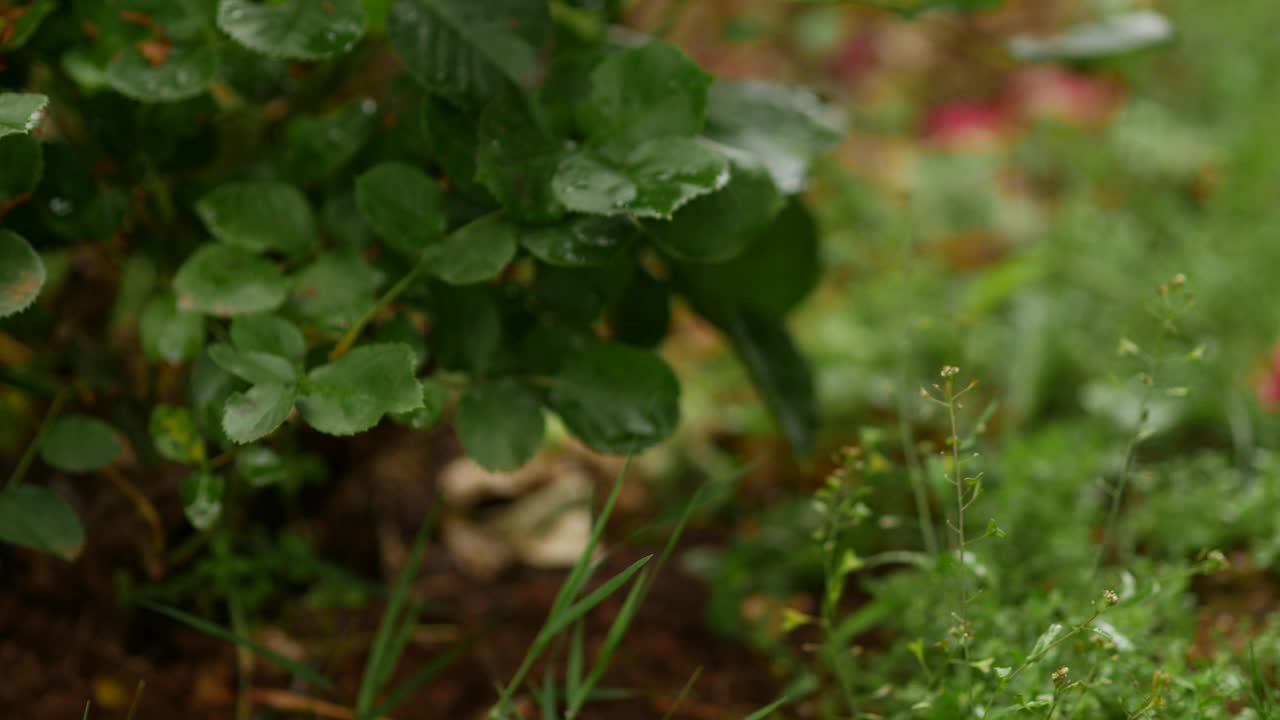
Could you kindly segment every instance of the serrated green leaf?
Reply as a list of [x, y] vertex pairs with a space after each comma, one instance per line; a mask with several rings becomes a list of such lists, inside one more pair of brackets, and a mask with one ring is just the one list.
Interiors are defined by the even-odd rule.
[[223, 370], [205, 353], [201, 353], [192, 364], [188, 389], [189, 404], [193, 411], [195, 421], [203, 434], [224, 446], [230, 444], [222, 428], [222, 418], [226, 401], [232, 393], [243, 387], [243, 383], [239, 379]]
[[402, 344], [386, 343], [359, 346], [335, 361], [311, 370], [297, 404], [303, 419], [315, 429], [330, 435], [350, 435], [370, 429], [387, 413], [412, 411], [423, 405], [422, 389], [414, 376], [416, 361], [412, 349]]
[[533, 293], [539, 305], [562, 319], [585, 326], [592, 323], [612, 304], [620, 297], [636, 267], [635, 259], [630, 254], [622, 254], [606, 265], [578, 268], [543, 265], [537, 266], [533, 286]]
[[36, 31], [46, 17], [56, 10], [57, 6], [56, 0], [36, 0], [20, 8], [22, 13], [16, 17], [12, 15], [5, 19], [0, 19], [0, 30], [4, 38], [0, 43], [0, 50], [11, 52], [20, 49]]
[[227, 399], [221, 422], [222, 429], [231, 441], [240, 444], [253, 442], [271, 433], [287, 420], [293, 409], [298, 390], [294, 384], [275, 383], [263, 383], [255, 385], [247, 391], [234, 393]]
[[634, 274], [610, 313], [610, 325], [615, 339], [629, 344], [647, 348], [656, 347], [667, 336], [671, 320], [671, 291], [668, 284], [655, 278], [641, 267]]
[[473, 373], [483, 372], [494, 365], [502, 345], [504, 328], [493, 288], [484, 285], [456, 286], [437, 284], [432, 287], [431, 323], [432, 327], [429, 340], [441, 367], [445, 369]]
[[0, 93], [0, 137], [15, 133], [28, 133], [35, 129], [43, 118], [49, 100], [46, 95], [31, 93]]
[[656, 444], [672, 433], [679, 419], [679, 384], [669, 366], [654, 353], [618, 344], [600, 342], [569, 356], [553, 379], [548, 397], [549, 406], [558, 414], [572, 433], [593, 449], [605, 453], [622, 454], [640, 451]]
[[775, 317], [781, 317], [803, 300], [816, 285], [820, 269], [819, 243], [816, 224], [804, 204], [798, 199], [792, 199], [773, 221], [745, 251], [729, 261], [712, 265], [700, 264], [676, 265], [676, 274], [682, 290], [689, 295], [700, 312], [714, 320], [723, 315], [717, 308], [738, 305], [748, 306]]
[[255, 252], [275, 251], [290, 255], [302, 254], [312, 249], [319, 239], [311, 207], [301, 192], [289, 183], [269, 181], [228, 182], [204, 195], [196, 205], [197, 212], [208, 231], [219, 241]]
[[161, 360], [173, 364], [189, 361], [199, 355], [204, 346], [205, 335], [203, 315], [178, 309], [175, 296], [172, 292], [166, 290], [151, 299], [143, 308], [139, 322], [139, 336], [144, 355], [151, 361]]
[[521, 243], [530, 253], [547, 264], [569, 267], [582, 267], [603, 265], [609, 263], [628, 248], [640, 235], [637, 225], [624, 218], [604, 216], [583, 216], [549, 227], [527, 229], [521, 233]]
[[290, 0], [285, 2], [259, 3], [242, 0], [219, 0], [217, 26], [242, 45], [268, 57], [298, 60], [318, 60], [349, 52], [364, 34], [366, 23], [365, 13], [360, 0]]
[[35, 189], [41, 177], [43, 169], [43, 155], [40, 142], [28, 134], [14, 133], [0, 137], [0, 207], [5, 207], [18, 198], [29, 193]]
[[746, 153], [767, 170], [779, 189], [786, 194], [797, 193], [804, 188], [810, 163], [816, 155], [834, 145], [843, 133], [845, 120], [840, 110], [824, 104], [810, 91], [804, 88], [756, 81], [723, 80], [717, 80], [711, 89], [707, 114], [706, 135], [724, 145]]
[[446, 240], [427, 249], [423, 256], [431, 274], [449, 284], [460, 285], [480, 283], [496, 277], [514, 257], [517, 250], [517, 227], [505, 219], [497, 216], [487, 216], [469, 224], [451, 234]]
[[185, 515], [192, 526], [199, 530], [207, 530], [215, 525], [222, 513], [222, 501], [225, 488], [225, 480], [219, 475], [201, 470], [192, 473], [181, 481], [180, 492]]
[[287, 294], [287, 284], [279, 269], [271, 262], [239, 247], [218, 243], [203, 245], [190, 255], [178, 271], [173, 282], [179, 309], [221, 316], [248, 314], [273, 310], [283, 304]]
[[110, 425], [96, 418], [74, 414], [61, 417], [51, 426], [41, 442], [39, 450], [42, 459], [51, 466], [65, 472], [76, 473], [90, 472], [112, 464], [120, 455], [122, 448], [116, 432]]
[[441, 203], [439, 189], [434, 181], [417, 168], [398, 162], [384, 162], [362, 174], [356, 179], [355, 190], [356, 202], [361, 214], [378, 235], [393, 249], [403, 254], [415, 257], [424, 249], [440, 240], [445, 229], [445, 218]]
[[511, 93], [488, 104], [479, 118], [476, 157], [476, 177], [502, 205], [510, 217], [523, 222], [542, 223], [553, 221], [564, 215], [565, 210], [553, 191], [552, 181], [560, 162], [567, 154], [566, 142], [545, 133], [531, 113], [524, 97]]
[[46, 280], [46, 272], [43, 262], [26, 240], [21, 236], [8, 230], [0, 229], [0, 317], [6, 317], [25, 310], [34, 302]]
[[192, 98], [205, 93], [217, 72], [217, 54], [212, 47], [190, 48], [172, 47], [162, 63], [153, 66], [136, 48], [122, 49], [106, 68], [104, 77], [110, 87], [125, 96], [143, 103], [157, 103], [176, 102]]
[[445, 172], [451, 183], [469, 195], [487, 196], [487, 192], [476, 179], [477, 127], [474, 113], [468, 113], [439, 97], [428, 96], [423, 102], [422, 117], [423, 131], [433, 159]]
[[562, 161], [553, 180], [553, 188], [561, 201], [569, 210], [596, 215], [625, 215], [669, 219], [675, 211], [695, 198], [718, 190], [729, 181], [730, 174], [727, 157], [690, 138], [662, 138], [643, 143], [630, 150], [611, 154], [585, 149], [579, 150]]
[[387, 32], [409, 72], [426, 90], [464, 104], [488, 100], [510, 83], [520, 86], [530, 85], [536, 77], [540, 51], [550, 37], [551, 21], [547, 3], [539, 0], [397, 0], [388, 15]]
[[152, 408], [149, 424], [149, 433], [157, 453], [171, 461], [187, 464], [202, 463], [206, 458], [205, 444], [196, 427], [192, 414], [188, 408], [166, 404], [159, 404]]
[[405, 413], [395, 413], [395, 420], [416, 430], [427, 430], [437, 425], [442, 419], [448, 403], [449, 392], [446, 386], [439, 382], [431, 379], [420, 380], [422, 391], [422, 407]]
[[755, 241], [782, 207], [783, 199], [769, 176], [763, 171], [734, 166], [729, 182], [721, 189], [693, 200], [677, 211], [669, 221], [647, 221], [644, 226], [648, 236], [660, 250], [671, 257], [688, 262], [722, 262], [740, 254]]
[[300, 364], [306, 351], [306, 341], [301, 331], [291, 322], [273, 314], [241, 315], [233, 319], [229, 331], [230, 340], [237, 350], [259, 352], [281, 357]]
[[606, 58], [592, 73], [590, 91], [578, 111], [579, 124], [590, 141], [596, 144], [614, 144], [628, 146], [663, 137], [692, 137], [698, 135], [703, 127], [712, 76], [703, 71], [680, 50], [665, 42], [654, 41], [640, 47], [625, 49]]
[[325, 179], [347, 165], [366, 142], [374, 129], [378, 104], [372, 98], [361, 98], [352, 101], [339, 110], [325, 115], [293, 117], [288, 126], [286, 164], [291, 177], [302, 183], [311, 183]]
[[81, 554], [84, 543], [84, 532], [78, 517], [69, 504], [61, 497], [48, 488], [30, 485], [20, 485], [0, 493], [0, 541], [18, 545], [49, 553], [70, 562]]
[[539, 450], [545, 431], [545, 422], [539, 402], [524, 386], [511, 379], [501, 379], [497, 381], [470, 385], [460, 400], [455, 418], [455, 425], [460, 440], [469, 457], [487, 469], [495, 472], [515, 470], [525, 464]]
[[735, 307], [727, 313], [723, 326], [758, 390], [766, 402], [795, 453], [801, 457], [809, 457], [814, 449], [818, 418], [815, 394], [808, 364], [796, 349], [785, 328], [779, 320], [746, 307]]
[[287, 385], [298, 381], [298, 371], [287, 358], [265, 352], [237, 349], [226, 343], [215, 343], [209, 347], [209, 357], [223, 369], [252, 384], [278, 384]]
[[290, 307], [300, 316], [316, 326], [332, 332], [343, 332], [359, 319], [372, 303], [377, 280], [375, 272], [360, 255], [353, 253], [326, 253], [291, 277]]

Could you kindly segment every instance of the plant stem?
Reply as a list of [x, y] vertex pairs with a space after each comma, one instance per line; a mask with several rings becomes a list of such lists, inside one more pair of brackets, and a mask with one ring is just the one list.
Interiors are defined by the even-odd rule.
[[24, 452], [17, 466], [7, 480], [5, 487], [6, 491], [11, 490], [19, 485], [29, 468], [39, 447], [53, 422], [59, 414], [72, 389], [68, 385], [58, 391], [50, 405], [34, 439]]
[[965, 529], [965, 507], [963, 483], [960, 470], [959, 439], [956, 415], [956, 396], [952, 391], [951, 381], [947, 380], [947, 406], [950, 425], [950, 440], [952, 448], [952, 481], [956, 490], [957, 515], [956, 532], [956, 544], [959, 556], [960, 579], [959, 587], [961, 614], [960, 642], [966, 669], [966, 702], [972, 702], [972, 669], [970, 665], [968, 640], [969, 628], [969, 598], [967, 584], [967, 563]]
[[373, 320], [381, 309], [394, 301], [410, 287], [427, 267], [427, 260], [423, 258], [393, 286], [388, 289], [342, 337], [329, 356], [331, 360], [342, 356], [349, 350], [369, 323]]

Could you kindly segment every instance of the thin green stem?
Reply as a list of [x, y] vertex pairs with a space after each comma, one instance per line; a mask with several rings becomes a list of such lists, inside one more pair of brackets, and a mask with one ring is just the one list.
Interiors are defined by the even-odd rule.
[[969, 600], [967, 574], [967, 556], [965, 532], [965, 511], [964, 486], [962, 478], [959, 451], [960, 444], [956, 414], [956, 401], [957, 395], [953, 394], [951, 380], [946, 383], [947, 408], [950, 425], [950, 441], [952, 449], [952, 481], [956, 491], [957, 517], [955, 531], [960, 573], [959, 588], [961, 617], [960, 638], [961, 648], [966, 670], [966, 703], [972, 703], [972, 670], [970, 664], [969, 641]]
[[34, 439], [24, 452], [17, 466], [7, 480], [5, 487], [6, 491], [11, 490], [20, 484], [33, 461], [37, 451], [53, 422], [57, 418], [72, 389], [68, 386], [59, 390], [50, 405]]
[[351, 327], [342, 337], [330, 354], [331, 360], [343, 355], [352, 347], [363, 331], [383, 308], [393, 302], [410, 287], [427, 268], [429, 262], [424, 258], [418, 261], [413, 268], [371, 305], [365, 313]]

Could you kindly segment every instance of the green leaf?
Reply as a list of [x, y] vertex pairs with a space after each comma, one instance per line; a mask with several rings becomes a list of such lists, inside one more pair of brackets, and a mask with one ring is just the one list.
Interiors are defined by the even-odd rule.
[[437, 284], [432, 286], [431, 322], [432, 326], [429, 341], [436, 354], [440, 366], [447, 370], [481, 373], [494, 365], [502, 345], [504, 329], [493, 287], [483, 285], [453, 286]]
[[164, 290], [148, 301], [141, 313], [139, 324], [140, 340], [144, 355], [151, 361], [162, 360], [171, 364], [178, 364], [193, 359], [199, 355], [204, 346], [205, 332], [203, 315], [178, 309], [174, 292]]
[[204, 93], [216, 75], [218, 64], [217, 54], [212, 47], [193, 48], [173, 47], [160, 65], [153, 65], [137, 50], [133, 48], [122, 49], [106, 68], [105, 80], [111, 88], [131, 99], [146, 103], [165, 103], [186, 100]]
[[0, 207], [4, 207], [35, 189], [42, 175], [43, 167], [43, 155], [40, 141], [29, 135], [15, 133], [0, 137]]
[[37, 0], [21, 7], [21, 14], [14, 18], [12, 9], [8, 18], [0, 19], [0, 34], [6, 39], [0, 43], [0, 50], [10, 52], [18, 50], [26, 43], [39, 27], [45, 18], [56, 10], [57, 6], [56, 0]]
[[588, 325], [594, 322], [604, 311], [620, 297], [636, 267], [635, 259], [630, 254], [621, 254], [607, 265], [579, 268], [539, 265], [534, 279], [533, 292], [539, 306], [572, 323]]
[[422, 407], [405, 413], [395, 413], [395, 420], [415, 430], [427, 430], [437, 425], [443, 418], [449, 399], [449, 390], [441, 383], [431, 379], [420, 380], [422, 392]]
[[286, 2], [260, 3], [243, 0], [219, 0], [217, 26], [243, 46], [268, 57], [298, 60], [318, 60], [349, 52], [364, 34], [366, 22], [365, 12], [360, 0], [290, 0]]
[[221, 242], [256, 252], [276, 251], [289, 255], [299, 255], [312, 249], [317, 244], [318, 234], [312, 210], [303, 194], [295, 187], [287, 183], [268, 181], [229, 182], [204, 195], [196, 205], [197, 212], [209, 232]]
[[206, 353], [201, 353], [191, 367], [188, 389], [189, 404], [192, 408], [195, 420], [204, 435], [214, 439], [220, 444], [226, 447], [229, 443], [222, 428], [222, 419], [226, 402], [230, 395], [242, 387], [242, 382], [234, 376], [221, 369]]
[[818, 419], [815, 394], [808, 364], [796, 349], [782, 323], [776, 319], [748, 308], [734, 308], [725, 319], [724, 329], [732, 341], [735, 348], [795, 453], [806, 458], [813, 454]]
[[651, 221], [645, 223], [645, 231], [657, 247], [671, 257], [690, 262], [721, 262], [739, 255], [757, 238], [781, 208], [783, 200], [773, 182], [765, 172], [735, 166], [728, 183], [721, 189], [693, 200], [676, 212], [670, 221]]
[[565, 142], [545, 133], [532, 115], [524, 98], [514, 94], [509, 94], [489, 104], [480, 116], [476, 158], [476, 177], [497, 199], [512, 218], [529, 223], [543, 223], [563, 217], [565, 210], [553, 191], [552, 180], [560, 162], [567, 153]]
[[593, 449], [604, 453], [621, 454], [639, 451], [656, 444], [671, 434], [679, 419], [679, 385], [673, 372], [661, 358], [650, 352], [603, 341], [570, 356], [553, 379], [548, 399], [549, 405], [561, 418], [570, 431]]
[[816, 224], [805, 205], [794, 197], [755, 242], [738, 256], [726, 262], [713, 265], [697, 264], [676, 267], [676, 275], [684, 292], [691, 297], [698, 311], [714, 320], [723, 317], [723, 311], [716, 309], [739, 305], [748, 306], [775, 317], [781, 317], [807, 296], [816, 285], [820, 271], [819, 241]]
[[288, 478], [289, 472], [284, 461], [277, 452], [268, 447], [255, 445], [242, 448], [236, 452], [235, 464], [237, 472], [251, 487], [262, 488], [280, 484]]
[[185, 515], [192, 526], [199, 530], [207, 530], [216, 524], [222, 513], [222, 503], [225, 487], [224, 479], [219, 475], [199, 469], [181, 480], [180, 493]]
[[491, 98], [510, 83], [520, 86], [531, 86], [537, 75], [540, 51], [550, 37], [551, 21], [546, 1], [538, 0], [397, 0], [388, 15], [387, 32], [410, 74], [427, 90], [463, 104], [471, 104]]
[[70, 562], [81, 554], [84, 543], [84, 531], [74, 510], [63, 498], [48, 488], [30, 485], [20, 485], [0, 493], [0, 541], [18, 545], [49, 553]]
[[149, 433], [156, 451], [163, 457], [172, 461], [187, 464], [203, 463], [207, 457], [204, 441], [200, 435], [190, 410], [185, 407], [166, 404], [159, 404], [152, 408], [149, 425]]
[[470, 385], [462, 397], [454, 420], [459, 438], [468, 455], [486, 469], [497, 472], [515, 470], [532, 458], [541, 445], [545, 430], [544, 418], [539, 402], [524, 386], [512, 379], [502, 379], [491, 382]]
[[433, 159], [445, 172], [450, 181], [466, 194], [486, 196], [486, 192], [476, 179], [477, 127], [474, 113], [469, 113], [440, 98], [429, 96], [424, 100], [422, 114], [423, 131]]
[[671, 323], [671, 293], [669, 285], [655, 278], [641, 267], [634, 274], [610, 314], [610, 325], [615, 339], [633, 345], [650, 348], [655, 347], [666, 338]]
[[222, 429], [233, 442], [240, 444], [253, 442], [271, 433], [287, 420], [293, 409], [297, 394], [297, 388], [294, 384], [273, 383], [256, 384], [246, 392], [232, 394], [227, 400], [222, 418]]
[[1009, 43], [1010, 53], [1017, 59], [1025, 61], [1078, 61], [1104, 58], [1133, 52], [1169, 42], [1174, 36], [1174, 26], [1167, 16], [1153, 10], [1138, 10], [1075, 26], [1060, 34], [1046, 38], [1016, 35]]
[[645, 142], [628, 151], [610, 154], [584, 149], [569, 156], [561, 164], [553, 180], [553, 186], [558, 197], [568, 209], [582, 213], [603, 215], [626, 214], [638, 217], [670, 218], [676, 210], [693, 199], [722, 188], [730, 179], [727, 157], [691, 138], [663, 138]]
[[215, 343], [209, 347], [209, 357], [223, 369], [252, 384], [291, 384], [297, 381], [297, 370], [288, 359], [265, 352], [237, 349], [226, 343]]
[[240, 315], [232, 320], [229, 333], [232, 344], [240, 351], [250, 351], [270, 354], [287, 359], [296, 364], [300, 364], [306, 352], [306, 341], [301, 331], [292, 323], [276, 315], [270, 314]]
[[375, 272], [360, 255], [353, 253], [326, 253], [291, 278], [290, 307], [300, 316], [316, 326], [332, 332], [343, 332], [359, 319], [372, 303], [377, 280]]
[[93, 471], [112, 464], [120, 455], [122, 448], [116, 432], [110, 425], [96, 418], [83, 415], [67, 415], [57, 420], [49, 429], [42, 441], [39, 449], [42, 459], [51, 466], [65, 472], [82, 473]]
[[173, 283], [179, 309], [221, 316], [248, 314], [273, 310], [283, 304], [287, 294], [287, 285], [280, 271], [273, 263], [239, 247], [216, 242], [202, 246], [189, 256], [175, 276]]
[[293, 117], [287, 129], [287, 166], [291, 177], [303, 183], [312, 183], [327, 178], [349, 163], [366, 142], [374, 129], [377, 104], [372, 98], [362, 98], [351, 101], [341, 109], [326, 115]]
[[707, 116], [706, 135], [724, 145], [745, 153], [766, 168], [779, 190], [790, 195], [803, 189], [811, 162], [815, 156], [834, 145], [844, 132], [845, 120], [840, 110], [824, 104], [806, 88], [755, 81], [722, 80], [717, 80], [711, 89]]
[[355, 187], [356, 201], [360, 212], [374, 230], [391, 248], [405, 255], [415, 256], [428, 246], [439, 241], [444, 231], [445, 218], [441, 205], [439, 189], [434, 181], [417, 168], [399, 162], [384, 162], [365, 172], [357, 178]]
[[578, 111], [579, 125], [590, 141], [596, 144], [634, 145], [649, 140], [671, 136], [694, 137], [703, 129], [708, 93], [713, 79], [678, 49], [664, 42], [654, 41], [640, 47], [627, 49], [609, 56], [592, 72], [590, 92]]
[[517, 227], [503, 218], [490, 215], [475, 221], [454, 232], [444, 241], [428, 248], [423, 255], [432, 275], [450, 284], [461, 285], [480, 283], [496, 277], [514, 257], [517, 250]]
[[0, 317], [6, 317], [25, 310], [34, 302], [46, 280], [46, 272], [43, 262], [24, 238], [8, 230], [0, 229]]
[[351, 435], [373, 428], [386, 413], [413, 411], [423, 405], [422, 389], [414, 376], [416, 361], [412, 349], [401, 343], [361, 345], [333, 362], [316, 368], [310, 372], [298, 404], [302, 417], [315, 429], [330, 435]]
[[595, 266], [607, 264], [628, 248], [641, 234], [635, 224], [623, 218], [604, 216], [581, 216], [550, 227], [525, 229], [521, 234], [521, 243], [529, 252], [542, 261], [552, 265], [571, 267]]
[[0, 137], [15, 133], [29, 133], [35, 129], [43, 118], [49, 100], [45, 95], [32, 93], [0, 93]]

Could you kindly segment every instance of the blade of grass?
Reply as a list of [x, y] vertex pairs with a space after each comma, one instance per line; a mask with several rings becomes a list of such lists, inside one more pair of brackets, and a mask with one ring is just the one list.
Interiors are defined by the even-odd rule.
[[589, 674], [576, 690], [569, 695], [569, 707], [565, 716], [571, 719], [577, 717], [591, 692], [599, 681], [611, 662], [613, 654], [621, 642], [641, 603], [647, 583], [648, 571], [644, 570], [633, 584], [623, 604], [608, 631]]
[[[594, 520], [592, 530], [586, 545], [554, 599], [547, 621], [531, 645], [511, 681], [500, 688], [498, 700], [490, 713], [490, 718], [502, 718], [509, 715], [511, 699], [516, 689], [520, 687], [533, 663], [545, 649], [551, 638], [564, 628], [563, 624], [553, 632], [548, 631], [555, 620], [568, 617], [565, 610], [577, 595], [594, 569], [592, 559], [603, 536], [604, 529], [618, 497], [632, 458], [628, 455], [599, 514]], [[569, 623], [575, 618], [569, 616]]]
[[125, 720], [134, 720], [141, 696], [146, 684], [144, 680], [140, 679], [136, 687], [134, 696]]
[[569, 655], [567, 663], [565, 683], [565, 691], [570, 703], [570, 716], [572, 715], [573, 699], [577, 697], [582, 686], [583, 674], [585, 634], [584, 620], [580, 619], [573, 625], [573, 633], [571, 637]]
[[471, 645], [471, 641], [466, 641], [455, 646], [443, 654], [435, 658], [425, 666], [417, 671], [387, 695], [385, 700], [370, 712], [371, 717], [378, 718], [386, 716], [447, 667], [459, 658]]
[[91, 701], [86, 701], [86, 702], [82, 716], [82, 720], [88, 720], [90, 708]]
[[675, 712], [687, 697], [703, 670], [703, 666], [699, 665], [691, 675], [664, 714], [661, 720], [671, 720]]
[[544, 683], [541, 688], [537, 693], [539, 700], [539, 705], [542, 718], [557, 718], [556, 687], [554, 671], [554, 667], [549, 665]]
[[763, 720], [768, 717], [774, 712], [791, 701], [793, 699], [788, 696], [783, 696], [762, 708], [745, 717], [744, 720]]
[[566, 629], [568, 625], [584, 615], [616, 591], [643, 567], [654, 556], [648, 555], [637, 561], [621, 572], [611, 578], [583, 598], [562, 611], [559, 617], [554, 617], [544, 628], [540, 635], [546, 642]]
[[240, 636], [214, 623], [183, 611], [148, 600], [139, 600], [139, 605], [177, 621], [215, 638], [246, 648], [267, 660], [325, 689], [333, 690], [333, 684], [311, 667], [290, 659], [271, 650], [246, 637]]
[[404, 645], [397, 648], [396, 638], [404, 633], [404, 626], [416, 623], [416, 616], [403, 616], [402, 611], [407, 599], [412, 579], [416, 576], [425, 555], [426, 546], [437, 515], [437, 506], [424, 518], [395, 586], [389, 598], [365, 665], [357, 695], [356, 712], [359, 718], [367, 718], [376, 696], [392, 673]]

